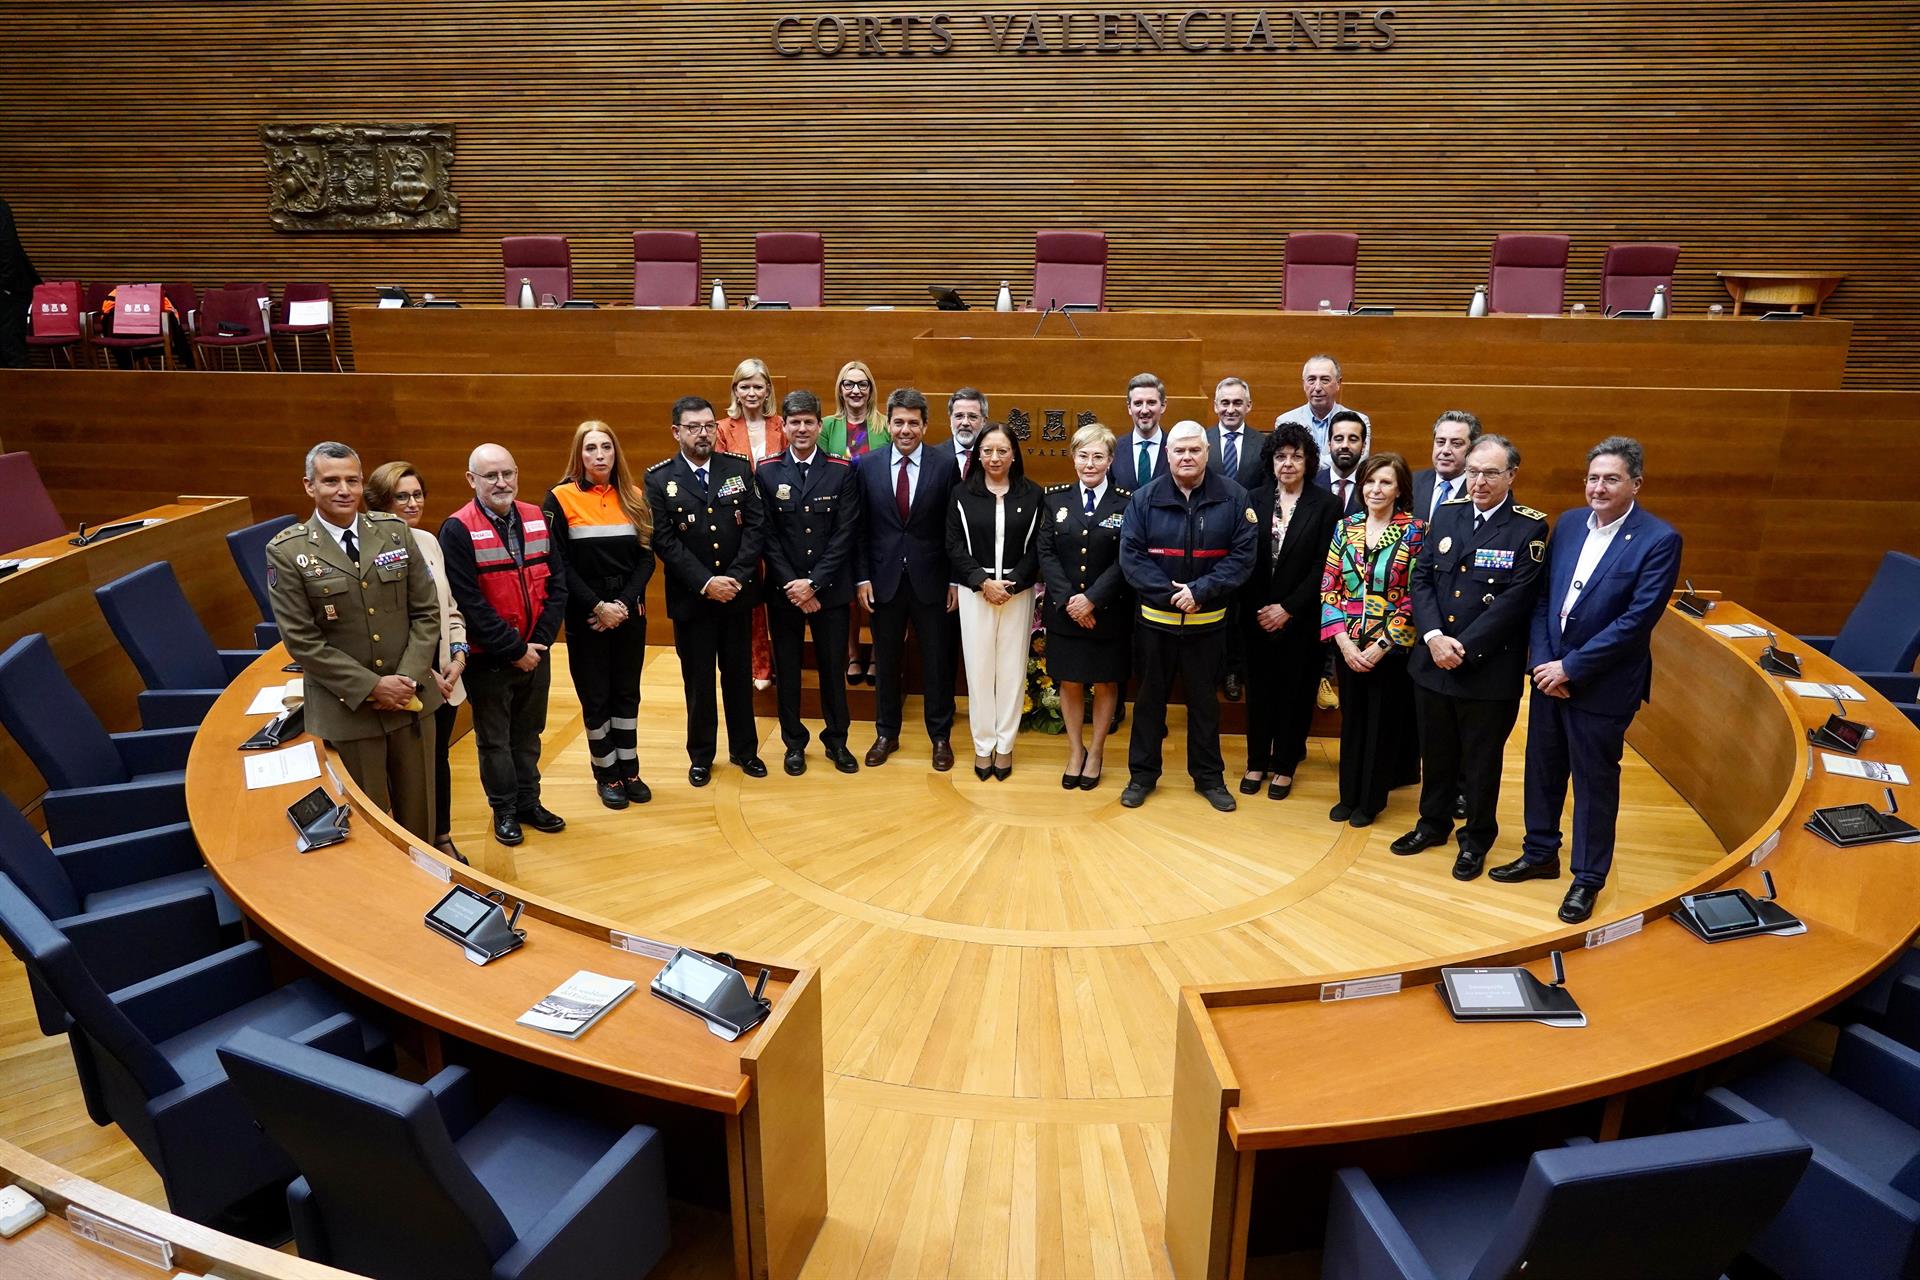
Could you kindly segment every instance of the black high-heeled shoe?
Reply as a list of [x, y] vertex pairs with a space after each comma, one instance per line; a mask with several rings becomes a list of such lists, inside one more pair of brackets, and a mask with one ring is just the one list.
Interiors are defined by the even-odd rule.
[[1012, 772], [1012, 762], [1010, 754], [1006, 764], [1002, 765], [995, 761], [991, 771], [996, 780], [1004, 781], [1010, 777]]
[[1258, 793], [1265, 782], [1265, 774], [1248, 777], [1244, 775], [1237, 786], [1240, 794], [1251, 796]]
[[[977, 778], [982, 782], [995, 775], [991, 764], [991, 758], [976, 756], [973, 770]], [[979, 762], [986, 759], [988, 763], [984, 765]]]

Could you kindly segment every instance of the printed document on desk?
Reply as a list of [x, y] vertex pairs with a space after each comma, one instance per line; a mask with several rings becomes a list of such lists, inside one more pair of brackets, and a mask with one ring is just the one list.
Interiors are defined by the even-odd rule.
[[320, 778], [321, 771], [315, 745], [311, 740], [283, 750], [248, 755], [244, 760], [246, 789], [262, 789]]

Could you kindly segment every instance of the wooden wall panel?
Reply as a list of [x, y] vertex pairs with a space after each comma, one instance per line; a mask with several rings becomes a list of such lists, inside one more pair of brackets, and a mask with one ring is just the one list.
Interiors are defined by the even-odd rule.
[[[1912, 217], [1920, 160], [1909, 131], [1920, 105], [1912, 52], [1920, 5], [1906, 0], [1602, 0], [1590, 4], [1417, 0], [1397, 4], [1391, 50], [994, 54], [980, 19], [1013, 11], [1007, 3], [946, 3], [959, 43], [950, 55], [778, 59], [766, 39], [778, 14], [869, 16], [912, 10], [870, 0], [655, 3], [642, 0], [420, 0], [413, 3], [144, 0], [83, 6], [0, 3], [0, 182], [43, 273], [84, 278], [330, 279], [356, 301], [385, 281], [476, 302], [499, 298], [499, 237], [538, 230], [572, 237], [579, 295], [614, 301], [630, 296], [630, 230], [687, 226], [703, 233], [708, 267], [737, 300], [749, 292], [754, 231], [812, 227], [828, 238], [828, 301], [854, 305], [919, 303], [926, 283], [954, 284], [983, 304], [1003, 277], [1024, 291], [1037, 226], [1101, 226], [1112, 236], [1109, 302], [1118, 307], [1277, 304], [1280, 242], [1287, 229], [1349, 228], [1361, 234], [1360, 300], [1409, 308], [1464, 307], [1496, 231], [1553, 229], [1573, 236], [1570, 300], [1597, 306], [1599, 265], [1609, 240], [1670, 239], [1684, 244], [1674, 302], [1686, 313], [1726, 299], [1712, 272], [1739, 266], [1848, 271], [1828, 313], [1855, 322], [1850, 387], [1920, 387], [1920, 221]], [[261, 122], [333, 120], [453, 122], [462, 230], [424, 235], [275, 233], [268, 225]]]

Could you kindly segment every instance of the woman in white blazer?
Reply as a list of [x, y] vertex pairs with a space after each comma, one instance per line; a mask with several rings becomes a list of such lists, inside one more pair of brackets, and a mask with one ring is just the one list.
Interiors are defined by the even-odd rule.
[[464, 864], [468, 861], [451, 841], [451, 791], [449, 753], [458, 705], [467, 699], [462, 680], [468, 653], [464, 620], [450, 593], [441, 547], [433, 532], [420, 527], [425, 508], [426, 490], [417, 470], [407, 461], [391, 461], [375, 469], [364, 483], [367, 509], [399, 515], [411, 527], [417, 550], [428, 568], [435, 585], [441, 620], [439, 651], [434, 674], [444, 700], [435, 717], [437, 724], [435, 846]]

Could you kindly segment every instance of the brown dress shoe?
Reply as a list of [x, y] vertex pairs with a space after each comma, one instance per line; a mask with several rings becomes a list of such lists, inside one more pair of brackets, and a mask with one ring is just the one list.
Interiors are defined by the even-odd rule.
[[932, 745], [932, 766], [935, 771], [945, 772], [950, 770], [954, 767], [955, 759], [949, 740], [937, 740]]
[[883, 737], [878, 737], [865, 755], [865, 767], [874, 768], [881, 766], [893, 752], [897, 751], [899, 746], [897, 740]]

